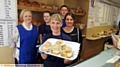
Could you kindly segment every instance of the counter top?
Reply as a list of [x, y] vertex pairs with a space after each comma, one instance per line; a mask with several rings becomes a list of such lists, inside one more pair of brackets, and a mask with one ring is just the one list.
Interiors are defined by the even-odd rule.
[[[75, 67], [115, 67], [113, 66], [117, 63], [112, 63], [114, 64], [110, 63], [106, 63], [106, 61], [107, 61], [115, 56], [115, 53], [118, 52], [120, 53], [120, 51], [114, 48], [112, 48], [112, 49], [104, 51], [93, 57], [87, 60], [82, 62], [72, 66]], [[119, 61], [120, 61], [120, 60], [119, 59]], [[118, 61], [117, 60], [117, 62], [118, 62]]]

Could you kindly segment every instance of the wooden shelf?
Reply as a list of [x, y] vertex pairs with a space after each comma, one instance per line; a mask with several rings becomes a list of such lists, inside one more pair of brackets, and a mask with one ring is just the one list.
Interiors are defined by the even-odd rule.
[[39, 7], [29, 7], [22, 5], [18, 5], [18, 9], [20, 10], [24, 9], [28, 9], [32, 11], [40, 12], [49, 11], [52, 13], [57, 13], [59, 11], [55, 10], [46, 9], [42, 9]]
[[[30, 7], [22, 5], [18, 5], [18, 9], [20, 10], [24, 9], [28, 9], [32, 11], [40, 12], [49, 11], [52, 13], [57, 13], [59, 11], [55, 10], [47, 9], [42, 9], [39, 7], [31, 7], [33, 6]], [[84, 16], [86, 14], [84, 13], [75, 13], [75, 15], [80, 16]]]
[[75, 15], [80, 16], [85, 16], [85, 13], [75, 13]]

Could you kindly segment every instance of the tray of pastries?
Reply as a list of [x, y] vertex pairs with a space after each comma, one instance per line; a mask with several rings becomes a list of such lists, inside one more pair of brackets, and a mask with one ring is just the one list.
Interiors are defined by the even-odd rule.
[[39, 46], [39, 50], [46, 53], [47, 54], [62, 58], [70, 60], [73, 60], [77, 58], [79, 50], [80, 44], [75, 42], [68, 41], [59, 39], [50, 38], [46, 40], [40, 48]]

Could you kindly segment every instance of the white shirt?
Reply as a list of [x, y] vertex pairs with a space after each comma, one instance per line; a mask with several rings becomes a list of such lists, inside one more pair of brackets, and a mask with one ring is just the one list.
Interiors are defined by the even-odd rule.
[[[12, 47], [16, 47], [20, 48], [20, 36], [18, 30], [18, 28], [16, 26], [12, 33], [12, 35], [9, 41], [9, 46]], [[16, 48], [14, 52], [13, 57], [15, 57], [19, 62], [19, 50]], [[32, 30], [33, 27], [31, 23], [30, 25], [30, 29], [25, 25], [25, 21], [24, 23], [23, 21], [22, 26], [27, 30]]]

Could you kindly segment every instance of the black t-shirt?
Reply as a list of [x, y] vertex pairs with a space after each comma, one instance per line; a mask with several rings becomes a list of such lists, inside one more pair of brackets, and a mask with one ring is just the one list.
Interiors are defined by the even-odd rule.
[[39, 34], [42, 34], [42, 36], [47, 34], [52, 32], [51, 31], [50, 25], [46, 25], [46, 23], [43, 24], [41, 24], [39, 28]]
[[81, 44], [80, 49], [80, 53], [82, 49], [82, 35], [81, 30], [74, 27], [73, 31], [72, 31], [68, 33], [63, 30], [65, 29], [61, 29], [61, 31], [71, 37], [71, 38], [73, 42], [77, 42]]

